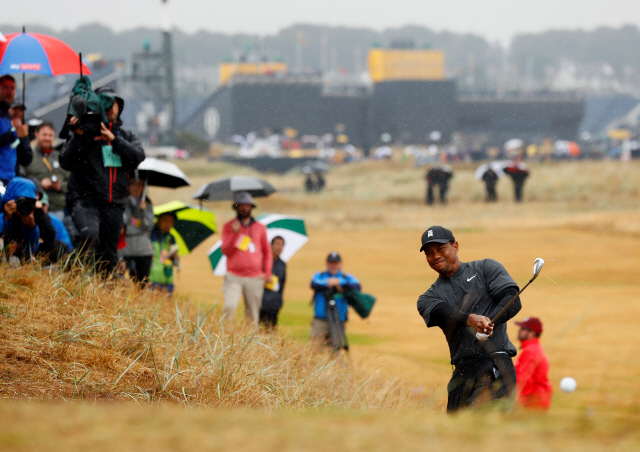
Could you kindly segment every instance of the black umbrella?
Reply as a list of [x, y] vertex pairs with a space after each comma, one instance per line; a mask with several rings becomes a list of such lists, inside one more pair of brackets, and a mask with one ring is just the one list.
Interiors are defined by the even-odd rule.
[[223, 179], [202, 185], [193, 195], [191, 199], [198, 199], [202, 201], [210, 201], [233, 200], [235, 193], [244, 191], [248, 192], [254, 197], [264, 197], [268, 196], [276, 191], [274, 187], [264, 180], [253, 177], [245, 176], [231, 176], [233, 177]]

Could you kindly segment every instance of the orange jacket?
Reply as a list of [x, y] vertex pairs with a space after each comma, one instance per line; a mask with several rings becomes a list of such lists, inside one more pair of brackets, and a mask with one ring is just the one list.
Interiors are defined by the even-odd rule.
[[529, 408], [548, 410], [550, 406], [553, 392], [553, 387], [548, 379], [549, 364], [545, 353], [538, 338], [522, 341], [522, 351], [519, 355], [515, 365], [517, 380], [517, 384], [518, 402]]

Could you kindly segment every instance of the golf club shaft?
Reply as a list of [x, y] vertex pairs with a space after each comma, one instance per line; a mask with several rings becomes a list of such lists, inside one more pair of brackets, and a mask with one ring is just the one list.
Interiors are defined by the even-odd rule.
[[537, 276], [536, 274], [513, 298], [509, 301], [493, 319], [491, 319], [491, 323], [493, 324], [510, 306], [520, 295], [536, 278]]

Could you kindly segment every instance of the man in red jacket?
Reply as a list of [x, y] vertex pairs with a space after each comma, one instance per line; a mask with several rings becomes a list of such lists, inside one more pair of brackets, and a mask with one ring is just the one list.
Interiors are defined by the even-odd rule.
[[528, 317], [522, 322], [515, 322], [520, 328], [518, 335], [522, 350], [515, 365], [517, 380], [517, 401], [527, 408], [543, 410], [548, 410], [550, 406], [553, 392], [553, 388], [548, 379], [549, 364], [545, 353], [539, 341], [543, 328], [541, 321], [534, 317]]
[[259, 313], [262, 301], [265, 282], [270, 282], [273, 262], [271, 247], [267, 238], [266, 227], [251, 216], [251, 211], [255, 206], [252, 196], [247, 192], [238, 192], [235, 197], [235, 203], [233, 207], [237, 212], [237, 217], [225, 224], [222, 231], [222, 252], [227, 258], [227, 271], [223, 285], [224, 305], [224, 313], [227, 319], [233, 319], [241, 298], [244, 294], [246, 319], [257, 326], [259, 318]]

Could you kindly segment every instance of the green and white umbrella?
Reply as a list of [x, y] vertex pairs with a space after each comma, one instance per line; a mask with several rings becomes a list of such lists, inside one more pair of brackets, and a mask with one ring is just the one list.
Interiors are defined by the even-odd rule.
[[172, 212], [176, 214], [177, 220], [170, 232], [174, 237], [179, 247], [179, 255], [187, 255], [197, 246], [210, 236], [215, 233], [217, 229], [215, 218], [215, 214], [211, 211], [177, 201], [173, 201], [159, 206], [155, 206], [153, 210], [156, 217], [164, 213]]
[[[303, 218], [276, 214], [266, 214], [257, 218], [257, 221], [265, 225], [267, 229], [267, 235], [269, 242], [278, 235], [286, 241], [280, 257], [286, 263], [308, 240]], [[226, 256], [222, 253], [221, 246], [222, 242], [218, 241], [209, 251], [208, 256], [213, 269], [214, 275], [221, 276], [226, 275]]]

